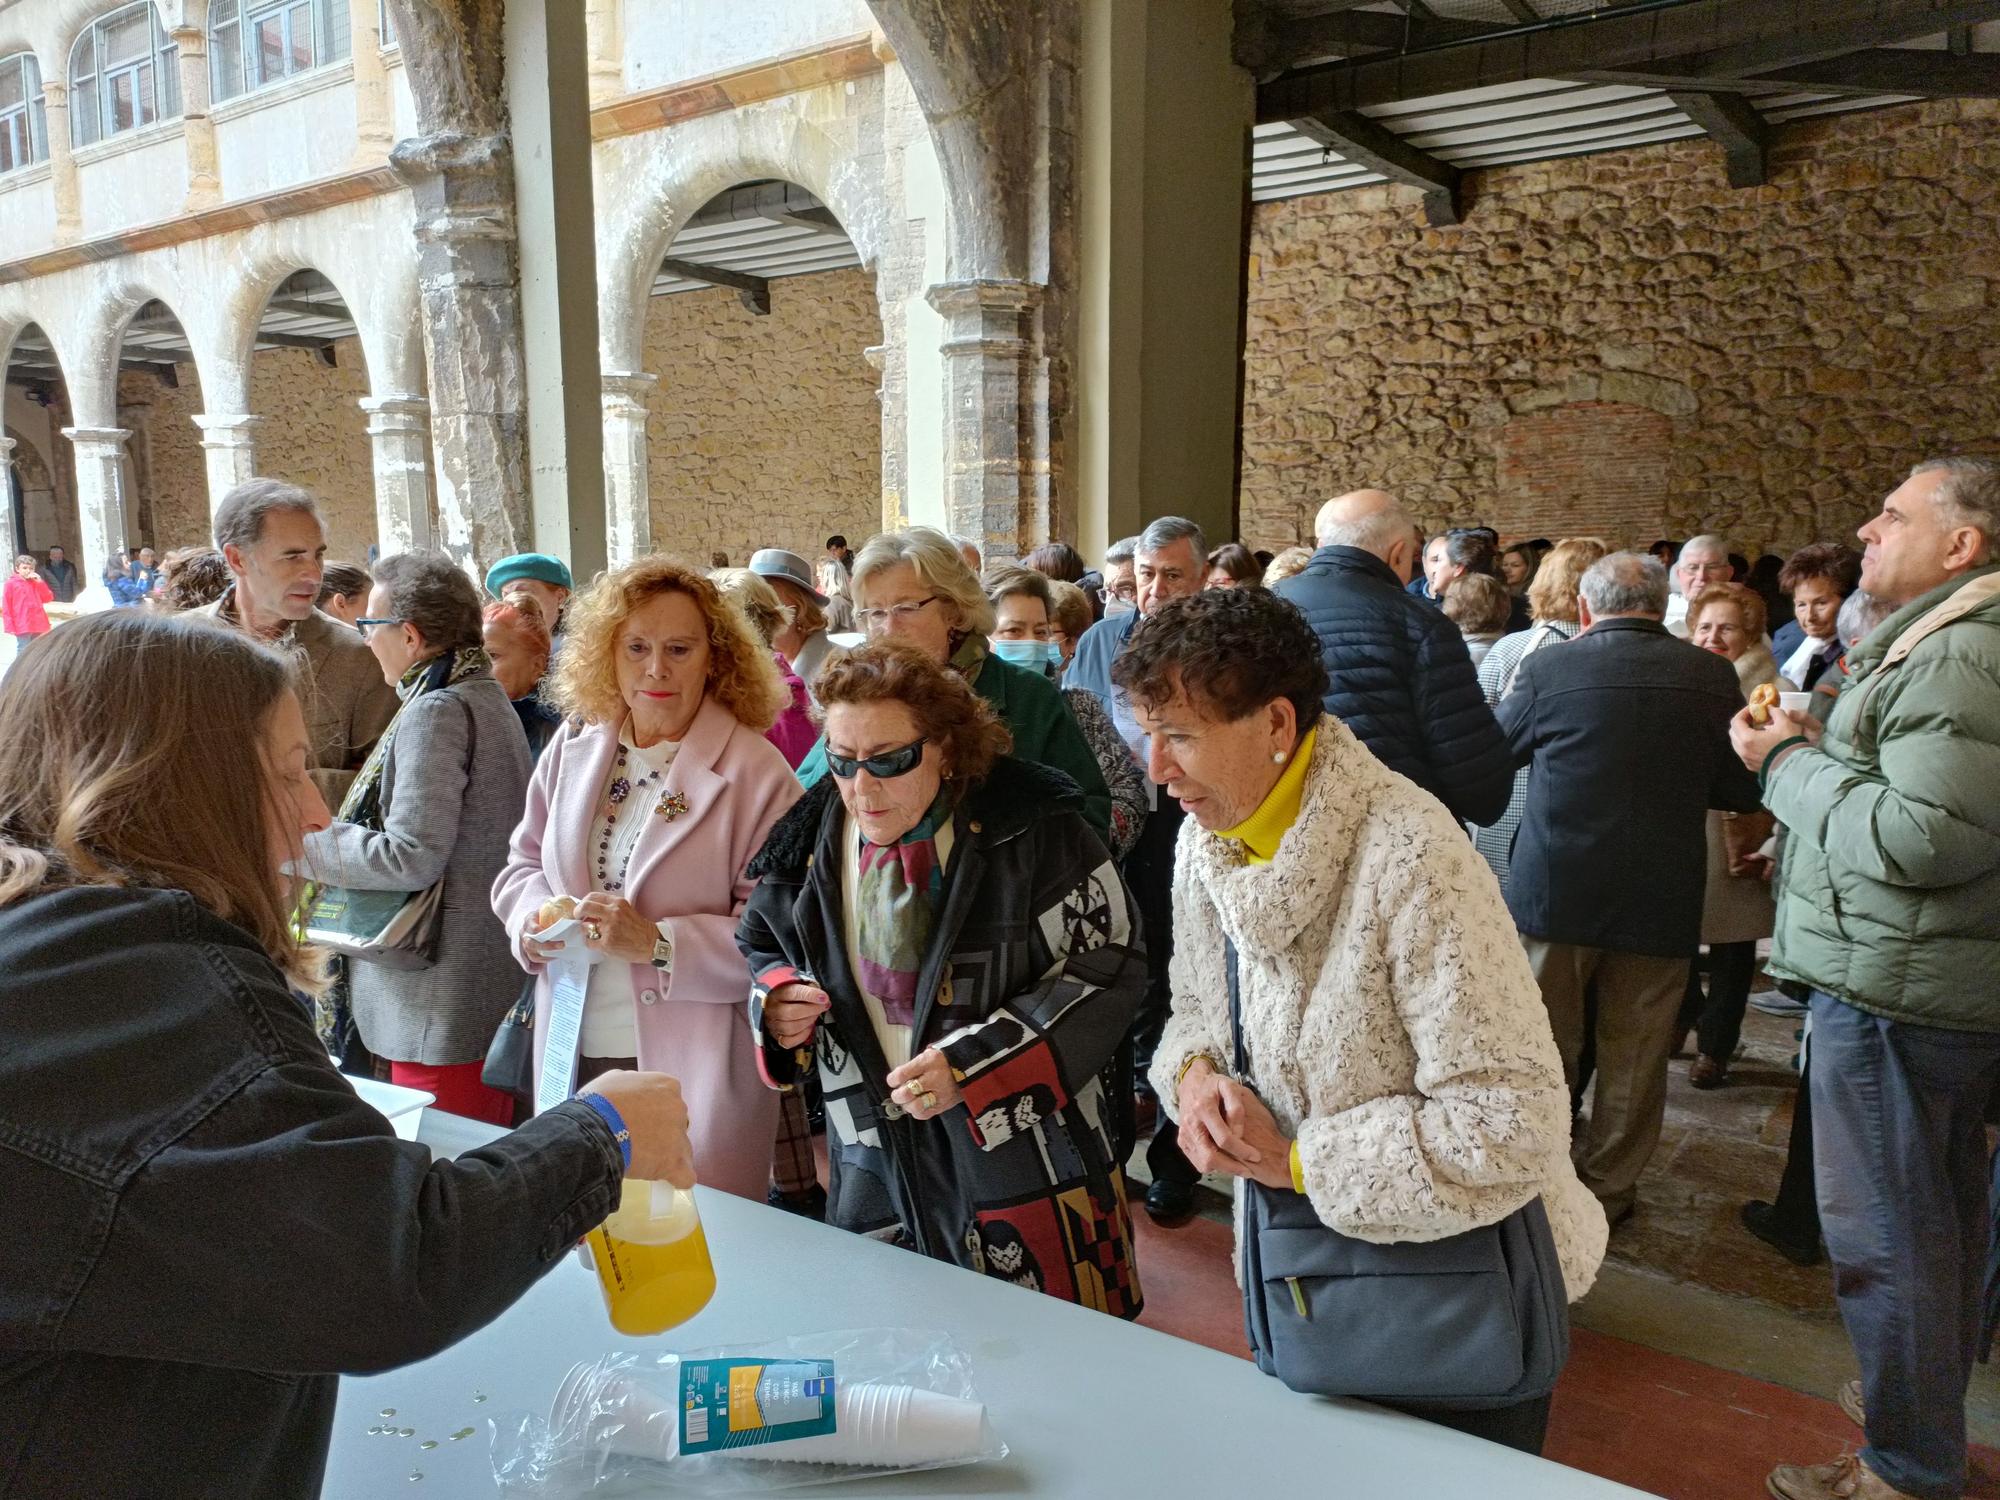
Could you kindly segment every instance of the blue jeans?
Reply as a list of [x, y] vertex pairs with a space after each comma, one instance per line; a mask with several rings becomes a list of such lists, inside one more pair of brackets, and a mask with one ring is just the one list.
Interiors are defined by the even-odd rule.
[[1867, 1422], [1863, 1460], [1883, 1481], [1920, 1500], [1957, 1500], [1967, 1484], [1965, 1397], [1979, 1334], [1989, 1237], [1989, 1173], [1982, 1113], [2000, 1075], [2000, 1033], [1953, 1031], [1880, 1018], [1817, 990], [1811, 995], [1811, 1098], [1819, 1210], [1843, 1320], [1860, 1364]]

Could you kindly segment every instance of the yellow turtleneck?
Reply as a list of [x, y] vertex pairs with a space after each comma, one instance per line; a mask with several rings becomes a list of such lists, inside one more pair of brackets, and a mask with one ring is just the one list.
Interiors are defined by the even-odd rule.
[[1284, 835], [1295, 823], [1301, 807], [1305, 781], [1316, 741], [1316, 724], [1300, 741], [1289, 764], [1257, 808], [1238, 825], [1221, 831], [1217, 836], [1242, 843], [1248, 862], [1256, 866], [1272, 863]]

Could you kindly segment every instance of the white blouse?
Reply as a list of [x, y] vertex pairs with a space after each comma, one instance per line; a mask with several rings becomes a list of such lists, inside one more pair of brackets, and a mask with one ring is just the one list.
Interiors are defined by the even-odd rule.
[[[608, 796], [610, 782], [618, 773], [616, 764], [601, 793], [589, 838], [588, 867], [593, 891], [605, 890], [604, 878], [599, 873], [599, 847], [606, 815], [611, 819], [611, 844], [603, 867], [610, 881], [623, 886], [635, 847], [658, 803], [667, 774], [680, 748], [679, 742], [665, 741], [644, 749], [635, 744], [628, 721], [620, 732], [620, 742], [627, 752], [623, 773], [636, 789], [621, 804], [611, 805]], [[630, 967], [624, 961], [607, 958], [592, 966], [581, 1029], [579, 1055], [592, 1058], [631, 1058], [637, 1056], [637, 1019]], [[668, 924], [661, 922], [662, 935], [672, 938]], [[650, 772], [652, 779], [642, 787], [635, 785]]]

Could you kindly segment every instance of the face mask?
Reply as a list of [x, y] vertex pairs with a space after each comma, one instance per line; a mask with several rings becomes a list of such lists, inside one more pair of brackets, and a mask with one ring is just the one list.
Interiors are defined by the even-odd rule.
[[989, 643], [993, 653], [1009, 663], [1052, 676], [1060, 664], [1060, 651], [1054, 642], [1029, 640], [994, 640]]
[[1136, 610], [1136, 603], [1124, 600], [1114, 597], [1107, 597], [1105, 604], [1104, 617], [1108, 619], [1130, 614]]

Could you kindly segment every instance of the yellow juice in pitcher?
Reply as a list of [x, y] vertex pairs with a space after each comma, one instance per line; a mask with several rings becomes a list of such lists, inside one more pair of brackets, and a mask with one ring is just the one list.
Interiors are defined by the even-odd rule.
[[693, 1197], [665, 1182], [625, 1181], [618, 1210], [587, 1236], [612, 1325], [623, 1334], [641, 1336], [662, 1333], [695, 1316], [711, 1299], [716, 1283], [705, 1236]]

